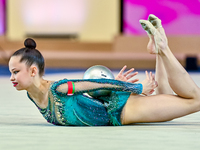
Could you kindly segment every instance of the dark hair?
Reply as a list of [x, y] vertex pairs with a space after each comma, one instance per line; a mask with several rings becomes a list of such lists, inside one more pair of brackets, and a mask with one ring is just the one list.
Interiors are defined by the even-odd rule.
[[36, 42], [33, 39], [29, 38], [27, 38], [24, 42], [25, 48], [22, 48], [16, 51], [11, 57], [14, 56], [21, 56], [20, 62], [26, 62], [26, 65], [30, 66], [29, 67], [33, 64], [36, 64], [39, 70], [39, 75], [42, 76], [43, 76], [44, 72], [44, 65], [45, 67], [44, 59], [41, 53], [36, 49], [35, 50], [36, 46]]

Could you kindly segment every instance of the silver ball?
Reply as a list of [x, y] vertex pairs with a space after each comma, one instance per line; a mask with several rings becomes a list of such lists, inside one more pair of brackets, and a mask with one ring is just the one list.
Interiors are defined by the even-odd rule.
[[[97, 65], [93, 66], [87, 69], [84, 74], [83, 79], [114, 79], [114, 76], [111, 70], [104, 66], [100, 65]], [[108, 90], [97, 90], [99, 91], [89, 92], [88, 94], [93, 97], [105, 96], [110, 94], [112, 92]]]

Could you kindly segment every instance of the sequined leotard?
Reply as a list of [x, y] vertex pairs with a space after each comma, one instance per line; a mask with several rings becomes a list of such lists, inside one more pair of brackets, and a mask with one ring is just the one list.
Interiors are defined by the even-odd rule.
[[[126, 82], [118, 81], [119, 80], [101, 79], [75, 80], [70, 80], [64, 79], [59, 81], [52, 83], [49, 89], [48, 98], [48, 104], [47, 108], [43, 109], [36, 105], [36, 103], [31, 99], [29, 95], [28, 96], [35, 104], [45, 119], [50, 123], [57, 125], [63, 125], [84, 126], [96, 126], [117, 125], [121, 125], [120, 115], [122, 110], [130, 95], [130, 93], [141, 94], [142, 92], [142, 84], [134, 84]], [[70, 96], [67, 95], [66, 92], [61, 92], [57, 90], [60, 85], [67, 84], [68, 81], [73, 81], [77, 90], [75, 91], [74, 95]], [[84, 94], [85, 93], [97, 90], [101, 90], [102, 89], [111, 90], [111, 94], [107, 96], [101, 96], [97, 98], [92, 98]]]

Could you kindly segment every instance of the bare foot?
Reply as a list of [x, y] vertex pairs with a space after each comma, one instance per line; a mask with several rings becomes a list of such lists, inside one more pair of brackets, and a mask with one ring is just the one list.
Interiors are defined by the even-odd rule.
[[147, 45], [147, 51], [151, 54], [155, 54], [156, 52], [156, 48], [155, 41], [153, 35], [149, 35], [149, 41]]

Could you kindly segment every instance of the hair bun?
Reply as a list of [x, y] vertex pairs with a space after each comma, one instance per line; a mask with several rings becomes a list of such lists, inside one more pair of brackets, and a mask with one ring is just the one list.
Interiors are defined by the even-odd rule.
[[36, 47], [36, 43], [33, 39], [29, 38], [27, 38], [24, 42], [25, 47], [28, 48], [35, 49]]

